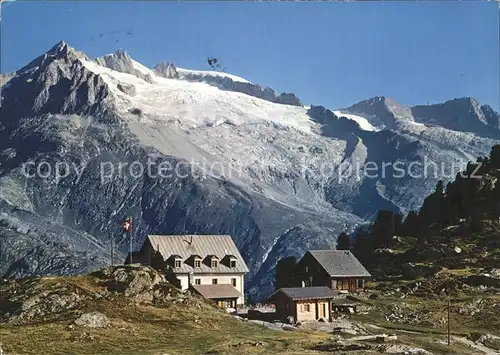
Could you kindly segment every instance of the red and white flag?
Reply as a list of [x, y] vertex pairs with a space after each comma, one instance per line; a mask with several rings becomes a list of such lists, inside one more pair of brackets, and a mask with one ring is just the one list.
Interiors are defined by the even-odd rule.
[[132, 219], [133, 218], [129, 217], [124, 221], [123, 225], [123, 229], [125, 233], [130, 232], [130, 231], [132, 227]]

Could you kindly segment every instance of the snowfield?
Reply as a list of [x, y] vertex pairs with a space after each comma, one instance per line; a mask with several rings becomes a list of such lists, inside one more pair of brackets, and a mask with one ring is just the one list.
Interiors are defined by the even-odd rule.
[[362, 130], [369, 131], [379, 131], [379, 129], [371, 124], [366, 118], [357, 115], [346, 113], [341, 112], [343, 111], [338, 110], [334, 111], [333, 111], [336, 116], [341, 117], [345, 117], [356, 122], [360, 127]]

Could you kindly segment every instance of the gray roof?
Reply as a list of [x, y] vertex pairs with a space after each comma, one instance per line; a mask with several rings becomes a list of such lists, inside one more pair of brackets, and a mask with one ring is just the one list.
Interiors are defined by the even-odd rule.
[[230, 284], [217, 284], [215, 285], [209, 284], [205, 285], [191, 285], [193, 289], [197, 291], [201, 295], [205, 298], [210, 299], [221, 299], [238, 298], [242, 296], [240, 292]]
[[[173, 255], [179, 255], [182, 259], [182, 263], [180, 268], [174, 268], [174, 272], [179, 273], [247, 273], [249, 270], [238, 249], [232, 239], [230, 235], [149, 235], [148, 239], [154, 249], [159, 251], [167, 261]], [[194, 267], [188, 261], [195, 255], [202, 256], [203, 262], [206, 257], [214, 255], [221, 259], [217, 267], [211, 267], [202, 262], [200, 267]], [[236, 257], [236, 267], [230, 268], [221, 261], [228, 256], [232, 256]]]
[[282, 288], [275, 292], [271, 297], [278, 293], [283, 293], [289, 298], [293, 300], [310, 299], [327, 299], [340, 298], [345, 296], [338, 292], [331, 289], [325, 286], [316, 286], [314, 287], [302, 287], [286, 288]]
[[371, 275], [350, 251], [338, 250], [309, 250], [308, 252], [314, 257], [330, 276], [335, 277], [370, 277]]

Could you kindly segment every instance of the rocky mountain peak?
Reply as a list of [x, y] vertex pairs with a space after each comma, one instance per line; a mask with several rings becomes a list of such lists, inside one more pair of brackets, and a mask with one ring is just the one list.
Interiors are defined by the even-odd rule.
[[366, 118], [373, 126], [380, 128], [392, 128], [396, 124], [398, 120], [413, 120], [410, 107], [399, 104], [398, 102], [391, 98], [383, 96], [377, 96], [375, 97], [361, 101], [349, 107], [345, 110], [352, 113]]
[[89, 60], [85, 54], [77, 51], [62, 40], [50, 49], [17, 72], [10, 79], [1, 92], [4, 103], [2, 109], [3, 113], [14, 116], [26, 116], [36, 114], [101, 114], [108, 109], [109, 89], [103, 79], [86, 68], [83, 60]]
[[489, 126], [495, 127], [499, 127], [500, 129], [500, 114], [492, 109], [490, 106], [485, 104], [480, 107], [481, 111], [482, 111]]
[[85, 53], [78, 51], [74, 48], [70, 46], [64, 41], [60, 41], [45, 53], [44, 58], [67, 58], [71, 60], [78, 59], [89, 59]]
[[76, 50], [65, 42], [64, 41], [60, 41], [46, 52], [38, 57], [22, 68], [16, 74], [28, 74], [32, 75], [37, 73], [42, 72], [49, 66], [53, 64], [56, 65], [66, 65], [70, 64], [79, 59], [88, 59], [88, 57], [82, 52]]
[[96, 58], [95, 62], [99, 65], [110, 69], [116, 71], [133, 75], [146, 81], [152, 84], [153, 80], [151, 75], [146, 70], [142, 70], [138, 68], [138, 64], [122, 49], [118, 49], [115, 53]]
[[114, 54], [116, 57], [123, 58], [129, 58], [130, 60], [130, 56], [121, 48], [117, 50]]
[[70, 47], [66, 42], [62, 41], [60, 41], [50, 49], [47, 53], [47, 54], [54, 55], [67, 55], [71, 52], [76, 52], [74, 48]]
[[[493, 110], [490, 106], [486, 105], [481, 106], [479, 102], [474, 98], [470, 97], [463, 97], [450, 100], [443, 103], [428, 105], [418, 105], [411, 108], [412, 113], [416, 120], [422, 123], [436, 125], [455, 130], [489, 135], [497, 133], [500, 128], [499, 122], [500, 122], [499, 114]], [[493, 127], [494, 131], [490, 131]]]

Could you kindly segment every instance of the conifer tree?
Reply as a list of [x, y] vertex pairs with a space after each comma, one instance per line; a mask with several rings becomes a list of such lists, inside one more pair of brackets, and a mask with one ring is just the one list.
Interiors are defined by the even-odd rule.
[[350, 239], [347, 233], [343, 231], [339, 236], [337, 240], [336, 250], [350, 250]]
[[277, 290], [284, 287], [288, 287], [295, 286], [296, 280], [296, 272], [297, 260], [295, 256], [289, 256], [279, 259], [276, 265], [275, 278], [275, 289]]
[[489, 167], [492, 169], [500, 169], [500, 145], [495, 145], [492, 149], [490, 155], [489, 163]]
[[376, 220], [372, 226], [371, 233], [371, 237], [373, 245], [373, 249], [388, 247], [392, 246], [392, 239], [394, 235], [395, 229], [395, 224], [394, 215], [392, 211], [388, 210], [382, 210], [378, 212]]
[[354, 238], [353, 253], [359, 261], [366, 265], [370, 264], [369, 256], [370, 256], [373, 250], [371, 246], [370, 235], [367, 231], [362, 230], [358, 230], [355, 234]]

